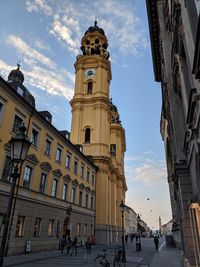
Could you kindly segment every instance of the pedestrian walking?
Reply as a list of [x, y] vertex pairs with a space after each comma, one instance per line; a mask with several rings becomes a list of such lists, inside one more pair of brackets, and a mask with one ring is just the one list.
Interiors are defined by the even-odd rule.
[[66, 245], [67, 253], [68, 255], [71, 247], [72, 241], [70, 236], [67, 236], [66, 241]]
[[125, 235], [125, 241], [127, 245], [128, 239], [128, 234]]
[[154, 242], [156, 249], [157, 252], [158, 250], [159, 243], [159, 239], [158, 235], [154, 235]]
[[64, 235], [63, 235], [60, 241], [61, 254], [62, 253], [63, 253], [64, 248], [66, 244], [66, 240]]
[[72, 249], [71, 256], [72, 256], [74, 252], [76, 257], [77, 253], [77, 237], [75, 236], [72, 242], [71, 247]]
[[91, 254], [92, 246], [92, 242], [90, 238], [91, 237], [88, 237], [85, 243], [86, 253], [84, 259], [85, 260], [91, 260]]

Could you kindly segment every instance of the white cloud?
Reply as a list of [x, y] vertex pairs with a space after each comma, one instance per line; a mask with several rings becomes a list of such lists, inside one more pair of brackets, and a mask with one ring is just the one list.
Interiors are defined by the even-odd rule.
[[50, 34], [51, 33], [58, 38], [58, 39], [66, 42], [69, 50], [73, 52], [75, 53], [73, 54], [78, 54], [79, 52], [80, 51], [76, 48], [79, 46], [80, 41], [77, 39], [73, 39], [72, 36], [72, 32], [70, 28], [62, 24], [59, 20], [55, 20], [52, 25], [52, 29], [50, 30]]
[[44, 11], [45, 14], [49, 16], [51, 16], [53, 13], [53, 11], [51, 7], [47, 4], [45, 0], [36, 0], [32, 1], [28, 0], [27, 2], [26, 0], [26, 8], [28, 12], [36, 11], [37, 13], [40, 10]]
[[[166, 183], [167, 172], [166, 171], [166, 165], [164, 160], [158, 160], [156, 155], [151, 154], [153, 155], [146, 154], [145, 156], [144, 152], [142, 155], [136, 156], [129, 156], [126, 160], [126, 174], [127, 182], [137, 181], [142, 183], [148, 186], [153, 186], [156, 184]], [[130, 164], [132, 160], [133, 164]]]
[[16, 48], [24, 60], [25, 57], [27, 61], [30, 60], [31, 60], [32, 65], [34, 63], [40, 63], [47, 66], [52, 69], [56, 68], [56, 64], [49, 58], [36, 50], [32, 48], [25, 42], [19, 37], [14, 35], [9, 35], [7, 41], [12, 47]]
[[[97, 0], [94, 2], [90, 2], [90, 9], [88, 9], [88, 1], [75, 1], [65, 0], [61, 2], [49, 1], [48, 4], [43, 0], [34, 0], [32, 1], [28, 0], [26, 3], [26, 7], [29, 12], [43, 10], [45, 14], [49, 16], [51, 19], [49, 32], [55, 36], [60, 41], [66, 42], [68, 49], [75, 54], [78, 54], [80, 44], [80, 40], [84, 32], [94, 21], [94, 14], [96, 14], [99, 21], [98, 25], [104, 29], [112, 48], [117, 48], [122, 53], [128, 55], [133, 54], [131, 55], [137, 56], [141, 55], [143, 49], [147, 47], [147, 43], [145, 34], [141, 20], [136, 14], [134, 3], [132, 1], [122, 2], [118, 0], [109, 0], [105, 1]], [[91, 19], [90, 25], [85, 25], [86, 21]]]

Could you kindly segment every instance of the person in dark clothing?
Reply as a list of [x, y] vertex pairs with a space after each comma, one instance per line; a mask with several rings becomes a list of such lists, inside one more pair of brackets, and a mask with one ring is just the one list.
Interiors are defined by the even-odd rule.
[[86, 253], [84, 259], [85, 260], [91, 260], [91, 255], [92, 243], [90, 237], [88, 237], [85, 243]]
[[158, 250], [159, 243], [159, 239], [158, 235], [155, 235], [154, 238], [154, 242], [156, 249], [157, 252]]
[[128, 234], [125, 235], [125, 241], [127, 245], [128, 239]]
[[64, 248], [66, 244], [66, 240], [64, 235], [63, 235], [60, 241], [61, 254], [62, 253], [63, 253]]
[[72, 241], [70, 237], [71, 236], [67, 236], [66, 243], [67, 254], [69, 254], [69, 249], [70, 251]]
[[75, 236], [73, 240], [71, 245], [72, 249], [71, 256], [73, 255], [73, 252], [75, 252], [75, 257], [77, 254], [77, 237]]

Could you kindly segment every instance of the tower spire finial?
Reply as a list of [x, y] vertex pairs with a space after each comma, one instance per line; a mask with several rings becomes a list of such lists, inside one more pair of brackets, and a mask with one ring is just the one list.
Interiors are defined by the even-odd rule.
[[95, 26], [97, 26], [97, 19], [95, 15], [94, 27]]

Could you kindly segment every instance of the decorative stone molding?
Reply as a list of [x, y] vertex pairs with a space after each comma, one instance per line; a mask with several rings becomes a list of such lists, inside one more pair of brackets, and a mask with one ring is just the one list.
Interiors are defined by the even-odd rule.
[[40, 165], [41, 168], [44, 169], [49, 172], [53, 169], [52, 168], [50, 164], [51, 163], [46, 162], [42, 162]]
[[61, 169], [57, 169], [53, 171], [53, 174], [59, 177], [61, 177], [63, 175], [61, 171], [59, 170]]
[[63, 179], [68, 182], [70, 182], [72, 180], [69, 174], [68, 174], [64, 176], [63, 175]]
[[26, 160], [31, 162], [32, 164], [36, 165], [39, 161], [35, 155], [36, 154], [31, 154], [26, 156]]
[[72, 185], [77, 187], [79, 184], [77, 179], [75, 179], [72, 181]]
[[82, 182], [79, 186], [80, 189], [83, 190], [85, 189], [85, 186]]
[[91, 190], [91, 195], [94, 195], [95, 197], [95, 190]]
[[86, 187], [85, 190], [88, 194], [91, 190], [89, 187]]

